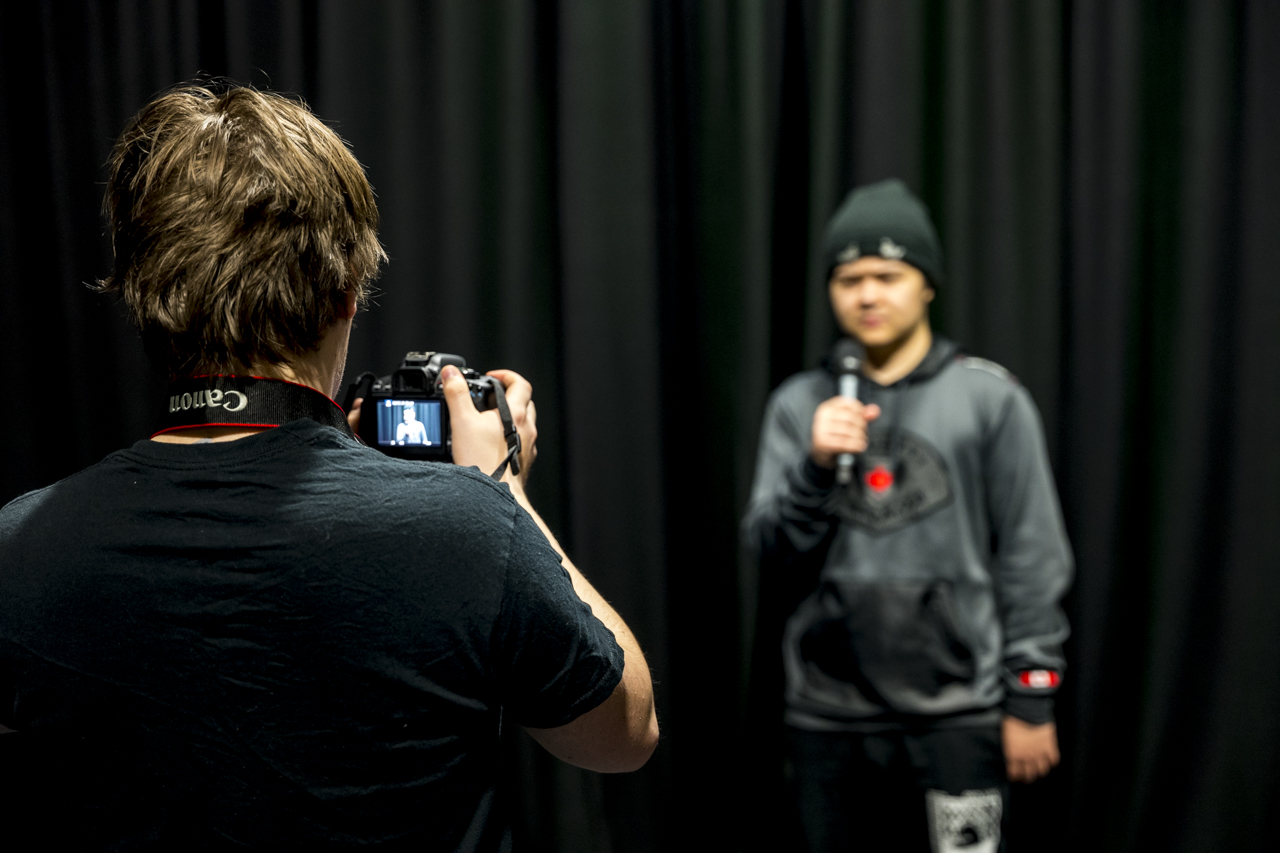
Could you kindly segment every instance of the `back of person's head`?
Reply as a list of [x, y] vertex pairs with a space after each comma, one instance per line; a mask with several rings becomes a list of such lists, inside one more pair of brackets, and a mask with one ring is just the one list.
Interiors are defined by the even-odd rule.
[[378, 215], [373, 193], [362, 168], [341, 140], [300, 102], [249, 88], [229, 88], [222, 92], [190, 85], [161, 94], [138, 113], [117, 141], [112, 155], [105, 203], [113, 240], [114, 268], [100, 289], [120, 293], [140, 329], [149, 357], [172, 377], [206, 373], [246, 372], [257, 366], [285, 363], [319, 345], [323, 336], [345, 312], [349, 293], [362, 303], [385, 255], [377, 239]]

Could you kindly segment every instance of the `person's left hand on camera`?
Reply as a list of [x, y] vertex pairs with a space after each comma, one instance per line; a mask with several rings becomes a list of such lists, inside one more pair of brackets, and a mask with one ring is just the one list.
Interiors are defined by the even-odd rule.
[[[481, 411], [476, 409], [467, 383], [458, 369], [450, 364], [441, 371], [444, 397], [449, 410], [454, 464], [477, 467], [486, 475], [496, 470], [507, 456], [508, 450], [500, 415], [496, 409]], [[497, 370], [489, 373], [504, 384], [507, 402], [522, 443], [521, 475], [513, 476], [509, 465], [502, 478], [513, 490], [522, 489], [529, 465], [533, 460], [536, 437], [536, 413], [533, 407], [531, 384], [513, 371]]]
[[352, 407], [346, 414], [347, 420], [353, 435], [360, 436], [360, 414], [363, 401], [363, 398], [357, 396], [352, 403]]

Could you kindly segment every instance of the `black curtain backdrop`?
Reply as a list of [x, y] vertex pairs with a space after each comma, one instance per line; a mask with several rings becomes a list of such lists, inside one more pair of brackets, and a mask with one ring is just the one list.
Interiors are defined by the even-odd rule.
[[1280, 3], [1215, 0], [865, 0], [369, 2], [32, 2], [0, 6], [0, 359], [7, 383], [0, 502], [69, 474], [149, 433], [162, 391], [118, 305], [85, 290], [110, 264], [99, 200], [109, 146], [130, 116], [157, 91], [204, 73], [301, 95], [352, 144], [378, 193], [390, 261], [375, 308], [357, 319], [349, 369], [389, 371], [409, 348], [457, 351], [478, 367], [511, 366], [535, 384], [541, 441], [532, 497], [577, 562], [634, 627], [655, 672], [664, 741], [640, 773], [606, 778], [562, 765], [513, 733], [509, 753], [509, 805], [524, 850], [788, 849], [790, 836], [777, 751], [774, 588], [736, 539], [766, 393], [790, 373], [814, 364], [834, 335], [815, 249], [823, 223], [850, 186], [899, 175], [930, 204], [948, 252], [948, 279], [936, 306], [935, 327], [1021, 377], [1043, 414], [1079, 570], [1067, 607], [1074, 629], [1059, 715], [1065, 763], [1046, 780], [1015, 792], [1012, 850], [1262, 850], [1273, 838], [1267, 816], [1280, 806], [1280, 394], [1271, 373], [1280, 361]]

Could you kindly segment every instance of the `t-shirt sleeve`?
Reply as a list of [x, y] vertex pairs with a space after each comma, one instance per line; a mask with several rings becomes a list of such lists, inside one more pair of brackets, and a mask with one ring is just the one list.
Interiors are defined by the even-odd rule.
[[521, 725], [548, 729], [566, 724], [605, 701], [622, 678], [624, 655], [614, 636], [575, 593], [567, 570], [527, 512], [516, 508], [503, 599], [493, 638], [495, 673], [501, 685], [503, 705]]

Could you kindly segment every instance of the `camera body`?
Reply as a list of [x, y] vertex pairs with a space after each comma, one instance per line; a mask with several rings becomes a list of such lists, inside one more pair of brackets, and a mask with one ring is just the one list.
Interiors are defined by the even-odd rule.
[[468, 368], [462, 355], [435, 352], [408, 352], [401, 364], [391, 375], [379, 378], [367, 372], [348, 388], [344, 407], [349, 411], [356, 397], [363, 397], [360, 421], [360, 437], [367, 445], [393, 457], [432, 461], [452, 462], [452, 443], [448, 409], [444, 399], [441, 372], [446, 365], [457, 366], [468, 385], [473, 401], [478, 411], [499, 408], [498, 395], [504, 392], [498, 380]]

